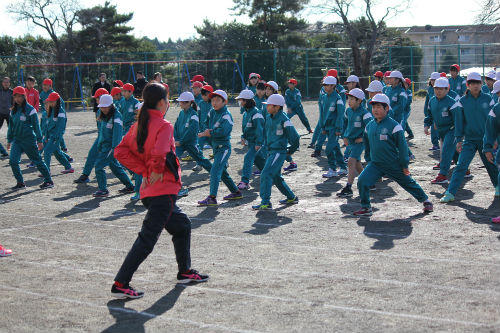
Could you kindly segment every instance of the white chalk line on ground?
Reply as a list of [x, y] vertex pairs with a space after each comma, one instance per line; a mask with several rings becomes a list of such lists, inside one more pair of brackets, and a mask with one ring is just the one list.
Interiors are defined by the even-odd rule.
[[240, 329], [233, 327], [229, 327], [216, 324], [213, 324], [190, 320], [170, 316], [161, 315], [159, 316], [155, 314], [147, 312], [141, 312], [126, 308], [116, 307], [110, 307], [94, 303], [81, 301], [76, 299], [54, 296], [49, 295], [44, 293], [31, 291], [15, 287], [7, 286], [4, 284], [0, 284], [0, 289], [3, 289], [17, 292], [23, 294], [40, 297], [66, 303], [70, 303], [77, 304], [100, 309], [111, 310], [136, 315], [143, 316], [151, 319], [156, 318], [169, 321], [178, 322], [185, 324], [188, 324], [202, 328], [211, 328], [230, 332], [251, 333], [264, 333], [266, 332], [252, 330]]
[[[491, 324], [457, 320], [446, 318], [440, 318], [418, 315], [396, 312], [377, 310], [358, 307], [346, 306], [311, 301], [301, 298], [296, 298], [282, 297], [258, 294], [239, 291], [235, 291], [196, 285], [184, 286], [186, 288], [218, 293], [264, 299], [268, 300], [299, 304], [304, 304], [310, 306], [321, 306], [332, 309], [349, 312], [369, 313], [374, 314], [391, 317], [439, 322], [469, 326], [484, 327], [492, 327], [496, 324]], [[71, 272], [78, 274], [82, 271], [89, 273], [110, 276], [114, 275], [110, 273], [92, 270], [84, 270], [67, 267], [60, 267]], [[141, 278], [137, 278], [135, 279], [151, 283], [157, 283], [157, 281]], [[14, 288], [22, 292], [25, 289]], [[65, 298], [55, 297], [55, 299], [63, 299]], [[82, 302], [78, 300], [73, 300], [76, 302]], [[45, 295], [48, 297], [53, 297], [51, 296]]]

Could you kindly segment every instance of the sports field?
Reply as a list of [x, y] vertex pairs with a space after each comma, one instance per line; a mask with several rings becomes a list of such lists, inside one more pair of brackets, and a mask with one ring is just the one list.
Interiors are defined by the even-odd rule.
[[[279, 208], [280, 193], [273, 188], [273, 211], [254, 212], [250, 205], [258, 203], [259, 178], [254, 178], [243, 200], [236, 202], [221, 202], [229, 190], [221, 183], [218, 208], [198, 208], [196, 202], [208, 196], [208, 173], [190, 171], [195, 163], [183, 162], [183, 180], [190, 190], [189, 196], [179, 200], [179, 205], [192, 219], [192, 267], [212, 276], [207, 283], [184, 287], [175, 285], [177, 268], [169, 235], [164, 232], [153, 252], [136, 273], [131, 285], [146, 292], [145, 298], [131, 301], [113, 300], [109, 295], [114, 276], [139, 231], [145, 212], [140, 202], [130, 202], [129, 195], [121, 196], [117, 193], [122, 186], [116, 178], [109, 178], [111, 196], [106, 199], [94, 199], [91, 194], [98, 188], [96, 181], [77, 186], [72, 182], [81, 172], [89, 148], [97, 135], [93, 112], [69, 112], [65, 140], [74, 159], [75, 175], [60, 175], [62, 168], [53, 157], [54, 189], [40, 191], [37, 185], [42, 182], [36, 169], [23, 168], [27, 189], [19, 191], [9, 190], [15, 183], [7, 159], [0, 162], [0, 243], [15, 252], [12, 257], [0, 258], [0, 332], [337, 332], [500, 332], [500, 226], [491, 225], [490, 218], [500, 214], [500, 202], [478, 157], [471, 164], [472, 178], [465, 183], [453, 204], [442, 205], [438, 201], [445, 187], [429, 184], [437, 172], [432, 170], [439, 153], [429, 152], [430, 140], [423, 133], [423, 100], [413, 102], [410, 124], [417, 137], [409, 143], [417, 158], [409, 169], [434, 202], [434, 213], [423, 215], [421, 205], [392, 181], [382, 179], [373, 195], [374, 215], [370, 218], [357, 218], [349, 214], [360, 207], [356, 187], [354, 199], [338, 199], [335, 194], [345, 183], [345, 178], [325, 180], [321, 176], [327, 167], [326, 158], [310, 158], [310, 135], [302, 136], [300, 150], [293, 156], [300, 167], [284, 177], [300, 199], [299, 205]], [[237, 183], [245, 149], [239, 142], [242, 124], [239, 109], [230, 107], [235, 122], [229, 172]], [[312, 125], [317, 124], [317, 102], [306, 102], [304, 106]], [[173, 106], [166, 117], [173, 122], [180, 109]], [[296, 117], [292, 120], [300, 134], [307, 132]], [[0, 139], [5, 143], [6, 127], [0, 133]]]

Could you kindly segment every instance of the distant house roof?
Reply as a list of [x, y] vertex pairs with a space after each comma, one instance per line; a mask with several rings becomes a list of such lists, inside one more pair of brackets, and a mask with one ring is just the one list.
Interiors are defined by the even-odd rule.
[[399, 27], [395, 28], [395, 29], [404, 33], [410, 34], [429, 33], [459, 32], [466, 33], [478, 33], [482, 32], [486, 33], [500, 30], [500, 25], [467, 25], [445, 26], [437, 26], [427, 25], [425, 26]]

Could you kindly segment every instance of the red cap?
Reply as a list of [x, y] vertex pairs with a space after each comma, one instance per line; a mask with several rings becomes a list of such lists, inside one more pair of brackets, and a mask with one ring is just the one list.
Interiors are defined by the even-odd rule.
[[380, 71], [376, 71], [374, 75], [376, 77], [383, 77], [384, 75], [384, 73]]
[[450, 68], [454, 68], [458, 71], [460, 71], [460, 66], [458, 64], [454, 64], [450, 66]]
[[391, 71], [387, 71], [384, 73], [384, 77], [389, 77], [391, 73]]
[[338, 74], [337, 70], [335, 69], [330, 69], [327, 71], [327, 75], [325, 76], [332, 76], [336, 78], [337, 78]]
[[93, 98], [97, 98], [105, 94], [106, 94], [110, 93], [104, 88], [99, 88], [95, 93], [93, 97]]
[[119, 87], [113, 87], [111, 90], [111, 91], [110, 95], [113, 96], [119, 94], [121, 94], [121, 88]]
[[163, 83], [163, 85], [167, 91], [168, 94], [169, 91], [169, 85], [165, 83]]
[[211, 94], [214, 90], [213, 87], [209, 85], [204, 85], [202, 88], [202, 90], [209, 91]]
[[194, 81], [191, 87], [193, 88], [196, 87], [201, 88], [203, 87], [203, 83], [199, 81], [195, 81], [195, 83]]
[[411, 81], [409, 78], [405, 78], [405, 80], [406, 84], [411, 85], [412, 82]]
[[43, 80], [42, 84], [46, 85], [51, 86], [53, 85], [53, 81], [51, 79], [47, 78]]
[[124, 89], [122, 90], [125, 90], [133, 92], [134, 91], [134, 87], [131, 83], [128, 83], [124, 84], [122, 88]]
[[124, 85], [124, 83], [120, 80], [116, 80], [113, 82], [119, 86], [119, 87], [123, 87]]
[[53, 93], [50, 93], [46, 100], [47, 101], [56, 101], [60, 99], [60, 95], [56, 92], [51, 92]]
[[16, 86], [18, 87], [15, 87], [13, 91], [13, 95], [17, 94], [26, 96], [26, 92], [25, 88], [21, 86]]
[[446, 79], [447, 75], [445, 72], [441, 72], [440, 75], [440, 77], [445, 77]]
[[191, 82], [195, 82], [197, 81], [202, 82], [206, 81], [204, 79], [204, 76], [202, 75], [195, 75], [191, 80]]
[[289, 79], [288, 82], [289, 83], [293, 83], [291, 84], [297, 85], [298, 84], [297, 80], [292, 78], [293, 79]]

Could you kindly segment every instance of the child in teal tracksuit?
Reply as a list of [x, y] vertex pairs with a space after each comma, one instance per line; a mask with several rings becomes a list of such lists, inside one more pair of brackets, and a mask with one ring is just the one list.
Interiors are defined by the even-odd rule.
[[496, 192], [498, 192], [498, 170], [494, 164], [488, 161], [483, 151], [483, 140], [485, 132], [485, 126], [490, 110], [494, 104], [490, 95], [486, 94], [481, 91], [481, 77], [479, 73], [473, 72], [467, 76], [467, 84], [468, 90], [464, 96], [460, 99], [458, 107], [455, 113], [455, 128], [456, 148], [459, 153], [458, 162], [450, 181], [449, 187], [440, 201], [444, 203], [447, 203], [455, 200], [455, 195], [459, 187], [463, 180], [470, 163], [478, 151], [480, 156]]
[[[323, 79], [323, 87], [326, 93], [321, 96], [319, 101], [321, 113], [322, 126], [321, 127], [322, 133], [328, 140], [325, 151], [328, 159], [329, 171], [322, 176], [325, 178], [329, 178], [347, 174], [346, 166], [338, 141], [342, 133], [344, 119], [345, 105], [341, 97], [335, 90], [335, 88], [337, 81], [334, 77], [330, 76]], [[337, 166], [340, 167], [340, 171], [336, 171]]]
[[98, 184], [98, 190], [92, 195], [95, 197], [107, 197], [109, 194], [107, 187], [106, 173], [104, 169], [108, 165], [112, 172], [125, 186], [119, 193], [134, 193], [134, 186], [125, 172], [123, 168], [115, 158], [113, 153], [116, 146], [121, 142], [123, 135], [123, 126], [122, 117], [119, 111], [115, 109], [111, 95], [101, 95], [98, 106], [100, 110], [98, 121], [102, 123], [99, 126], [99, 132], [97, 140], [97, 154], [95, 162], [95, 172]]
[[450, 68], [450, 76], [449, 80], [450, 86], [450, 91], [453, 91], [459, 95], [460, 97], [464, 95], [466, 91], [466, 79], [459, 75], [460, 67], [458, 64], [452, 64]]
[[428, 108], [425, 113], [424, 126], [425, 135], [430, 135], [429, 129], [433, 126], [439, 137], [441, 145], [441, 153], [439, 167], [439, 173], [435, 179], [430, 182], [433, 184], [448, 184], [447, 175], [449, 171], [452, 159], [455, 153], [455, 136], [454, 131], [455, 115], [458, 104], [448, 93], [449, 84], [447, 78], [438, 78], [434, 84], [434, 97], [431, 98], [428, 104]]
[[[52, 80], [47, 78], [42, 81], [42, 90], [39, 95], [40, 99], [40, 105], [41, 119], [40, 124], [43, 132], [44, 121], [46, 124], [47, 118], [47, 112], [45, 106], [45, 101], [50, 94], [54, 91], [52, 87]], [[60, 142], [61, 151], [62, 150], [64, 154], [65, 152], [65, 156], [71, 163], [72, 159], [67, 153], [66, 155], [67, 149], [64, 138], [64, 132]], [[65, 104], [63, 99], [61, 97], [61, 104], [62, 108], [65, 108]], [[66, 121], [67, 123], [67, 118]]]
[[405, 132], [409, 134], [408, 135], [407, 140], [412, 140], [414, 137], [414, 135], [408, 121], [411, 113], [411, 105], [413, 101], [413, 97], [412, 84], [411, 80], [409, 78], [405, 78], [405, 87], [408, 98], [404, 114]]
[[10, 115], [7, 136], [7, 150], [11, 150], [9, 161], [12, 171], [17, 182], [13, 189], [25, 188], [23, 177], [19, 166], [21, 155], [24, 152], [35, 165], [44, 177], [44, 181], [39, 187], [43, 189], [50, 188], [54, 186], [50, 173], [45, 163], [43, 162], [39, 152], [43, 149], [42, 135], [36, 110], [26, 102], [26, 92], [23, 87], [19, 86], [13, 90], [13, 106]]
[[[201, 90], [201, 95], [202, 99], [198, 104], [197, 102], [198, 107], [199, 125], [199, 133], [205, 131], [208, 125], [208, 116], [212, 107], [211, 106], [211, 102], [209, 96], [213, 91], [213, 88], [209, 85], [204, 85]], [[210, 149], [212, 148], [208, 139], [208, 137], [202, 137], [198, 139], [199, 146], [203, 149]]]
[[296, 79], [290, 79], [288, 82], [288, 88], [285, 92], [285, 99], [287, 107], [287, 115], [290, 119], [297, 114], [300, 120], [305, 127], [308, 132], [311, 133], [313, 132], [311, 128], [308, 120], [305, 114], [303, 106], [301, 102], [301, 93], [296, 87], [298, 83]]
[[254, 98], [256, 105], [256, 106], [263, 115], [265, 119], [266, 114], [267, 116], [267, 111], [265, 107], [265, 104], [263, 104], [267, 99], [267, 97], [265, 91], [266, 89], [265, 82], [258, 82], [256, 88], [256, 92]]
[[433, 207], [426, 194], [414, 179], [410, 175], [408, 168], [409, 163], [407, 145], [402, 126], [395, 120], [387, 116], [389, 109], [390, 101], [385, 94], [377, 94], [371, 101], [374, 119], [366, 126], [363, 140], [367, 151], [370, 157], [370, 161], [358, 178], [357, 184], [360, 195], [362, 209], [353, 213], [354, 215], [361, 216], [372, 216], [372, 211], [370, 201], [370, 188], [384, 175], [395, 181], [420, 202], [424, 203], [424, 213], [432, 212]]
[[[440, 74], [436, 72], [432, 72], [429, 80], [428, 85], [427, 92], [424, 104], [424, 115], [428, 107], [428, 104], [430, 100], [434, 95], [434, 91], [433, 86], [436, 79], [440, 78]], [[439, 138], [436, 131], [435, 131], [433, 127], [431, 127], [431, 140], [432, 146], [429, 150], [433, 151], [438, 150], [439, 150]]]
[[272, 205], [270, 201], [272, 186], [273, 184], [287, 197], [279, 202], [282, 204], [294, 204], [298, 203], [298, 198], [291, 190], [285, 182], [281, 175], [281, 168], [287, 155], [291, 155], [298, 149], [300, 137], [291, 122], [282, 110], [286, 100], [280, 94], [272, 94], [266, 102], [268, 114], [266, 121], [266, 149], [267, 155], [264, 167], [262, 170], [260, 181], [260, 191], [261, 203], [251, 207], [255, 210], [265, 210], [272, 209]]
[[224, 200], [236, 200], [244, 198], [236, 185], [230, 176], [227, 172], [227, 165], [231, 152], [231, 146], [230, 142], [232, 129], [234, 124], [231, 114], [227, 108], [227, 94], [222, 90], [217, 90], [209, 95], [211, 100], [212, 108], [209, 118], [208, 128], [203, 132], [198, 134], [199, 137], [209, 137], [211, 141], [214, 157], [214, 161], [210, 173], [210, 194], [204, 200], [197, 202], [201, 206], [217, 206], [217, 202], [216, 198], [221, 177], [224, 181], [232, 193], [224, 197]]
[[47, 122], [44, 128], [43, 134], [44, 136], [44, 161], [50, 173], [51, 158], [53, 154], [60, 163], [64, 166], [63, 174], [74, 173], [74, 170], [64, 154], [61, 150], [60, 145], [60, 140], [62, 139], [66, 125], [66, 113], [62, 105], [60, 95], [54, 91], [45, 100], [48, 108], [47, 117]]
[[240, 92], [239, 96], [235, 99], [238, 99], [241, 107], [245, 109], [245, 120], [243, 128], [242, 140], [246, 140], [248, 144], [248, 150], [244, 157], [242, 173], [242, 177], [238, 187], [241, 190], [249, 189], [249, 182], [256, 155], [262, 147], [264, 143], [264, 126], [265, 124], [264, 117], [261, 112], [256, 106], [254, 98], [255, 97], [252, 91], [247, 89]]
[[349, 107], [347, 109], [345, 113], [345, 126], [343, 134], [345, 146], [350, 148], [350, 153], [348, 161], [348, 178], [346, 186], [341, 191], [337, 193], [337, 196], [345, 198], [352, 197], [352, 185], [355, 177], [361, 173], [363, 169], [361, 162], [361, 156], [364, 150], [363, 138], [365, 126], [373, 119], [372, 114], [365, 109], [362, 104], [365, 99], [365, 95], [360, 88], [353, 89], [347, 94]]
[[256, 73], [250, 73], [246, 88], [246, 89], [251, 90], [255, 95], [257, 92], [257, 86], [260, 79], [260, 75]]

